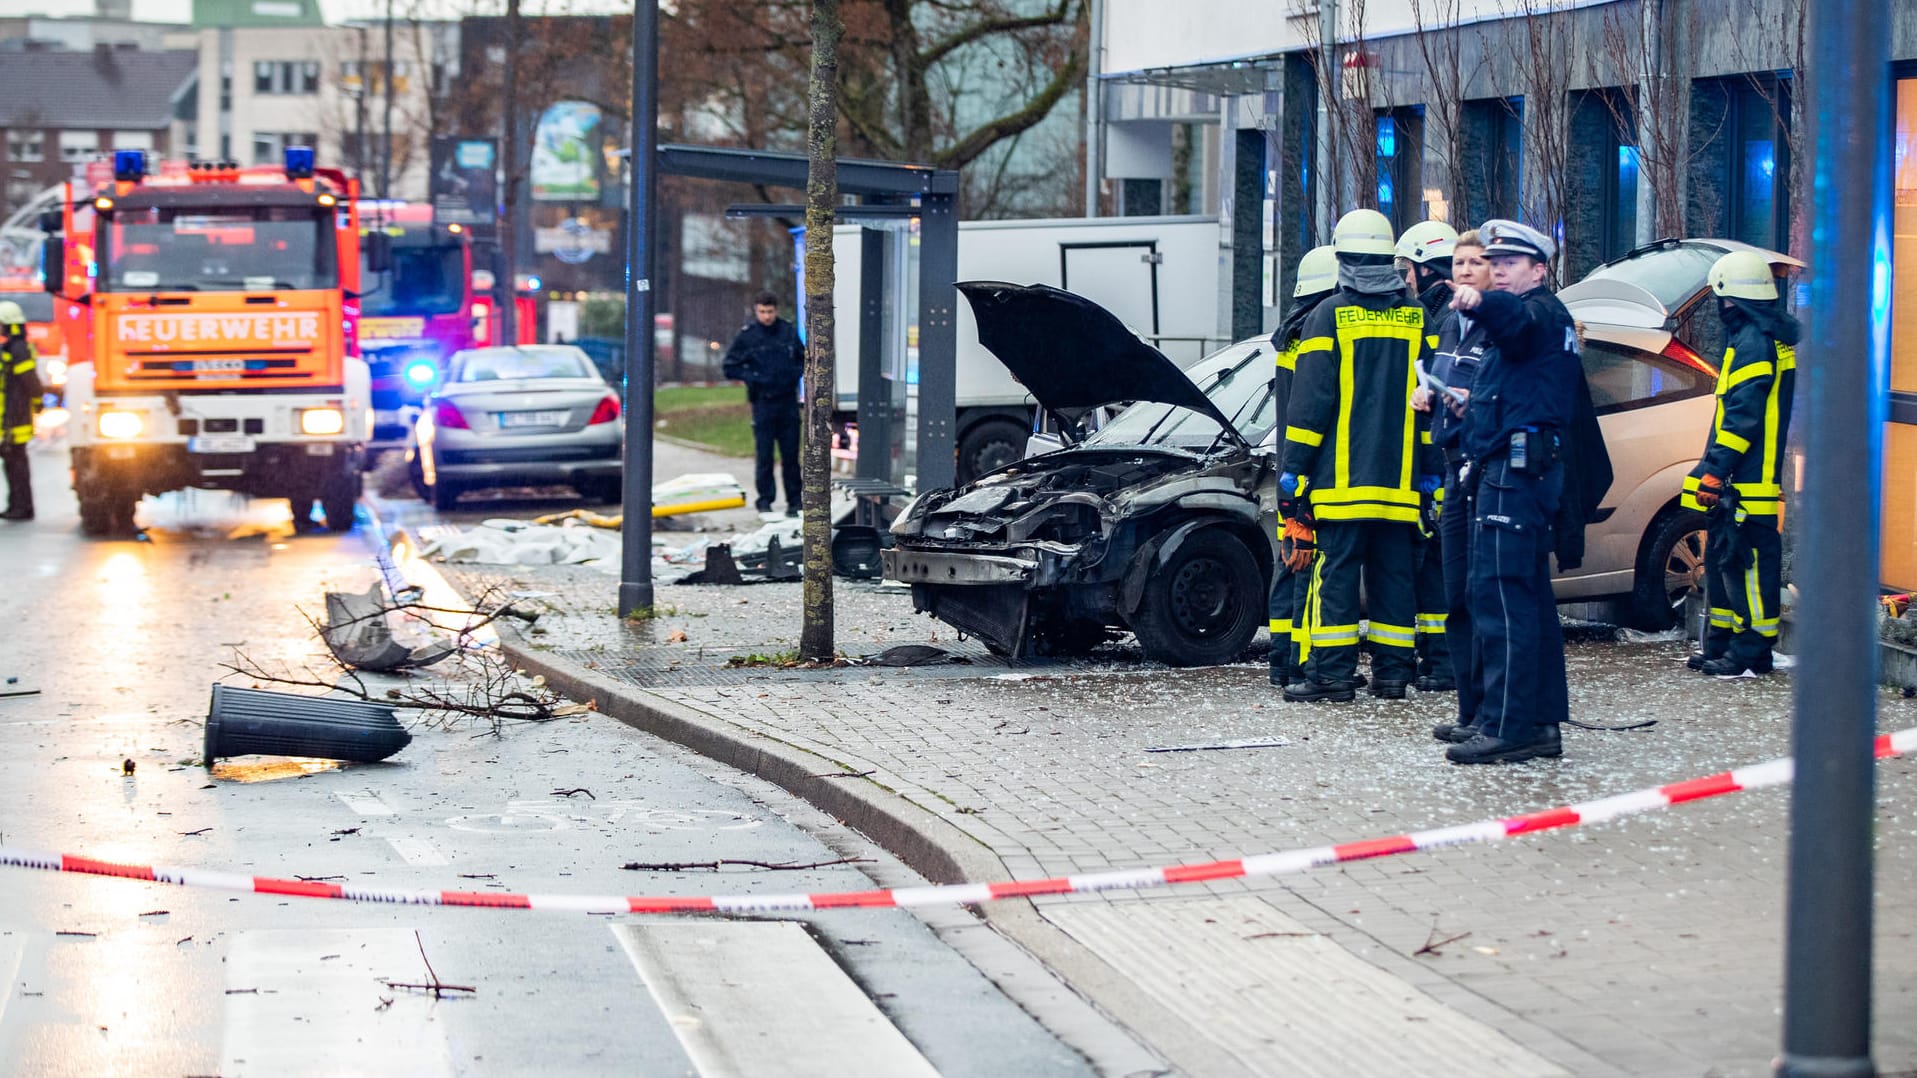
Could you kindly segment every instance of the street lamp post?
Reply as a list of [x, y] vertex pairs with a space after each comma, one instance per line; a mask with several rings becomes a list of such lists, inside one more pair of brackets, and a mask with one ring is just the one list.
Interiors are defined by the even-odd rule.
[[626, 281], [626, 396], [623, 480], [625, 505], [618, 610], [623, 617], [653, 607], [653, 585], [651, 577], [654, 351], [654, 213], [658, 170], [656, 149], [658, 0], [634, 0], [632, 39], [632, 95], [627, 228], [628, 258]]

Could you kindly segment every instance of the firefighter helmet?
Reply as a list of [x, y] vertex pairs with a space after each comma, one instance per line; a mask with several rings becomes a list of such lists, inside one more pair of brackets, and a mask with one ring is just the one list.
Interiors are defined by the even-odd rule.
[[1389, 257], [1395, 254], [1393, 233], [1389, 220], [1381, 213], [1372, 209], [1358, 209], [1345, 214], [1338, 222], [1333, 233], [1333, 247], [1338, 255], [1380, 255]]
[[1725, 298], [1761, 301], [1777, 300], [1779, 294], [1770, 264], [1764, 257], [1754, 251], [1743, 250], [1726, 253], [1714, 263], [1708, 274], [1709, 283], [1715, 295]]
[[18, 303], [11, 301], [0, 301], [0, 325], [11, 326], [20, 326], [26, 324], [26, 318], [23, 310]]
[[1395, 250], [1396, 256], [1414, 263], [1423, 264], [1438, 259], [1447, 259], [1452, 257], [1458, 238], [1458, 231], [1442, 221], [1428, 220], [1408, 228], [1398, 240]]
[[1312, 248], [1301, 258], [1296, 271], [1296, 280], [1293, 296], [1298, 298], [1330, 291], [1337, 287], [1337, 267], [1335, 253], [1331, 246], [1325, 245]]

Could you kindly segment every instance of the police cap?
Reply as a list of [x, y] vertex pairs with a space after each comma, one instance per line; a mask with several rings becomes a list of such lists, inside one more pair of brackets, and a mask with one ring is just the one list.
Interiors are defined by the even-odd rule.
[[1484, 223], [1478, 231], [1484, 240], [1486, 256], [1509, 255], [1525, 255], [1542, 262], [1549, 262], [1556, 250], [1554, 242], [1542, 232], [1518, 222], [1504, 219], [1494, 219]]

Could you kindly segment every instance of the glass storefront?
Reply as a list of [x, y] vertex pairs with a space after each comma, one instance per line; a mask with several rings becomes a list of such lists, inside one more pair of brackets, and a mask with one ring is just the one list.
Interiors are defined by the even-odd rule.
[[1892, 147], [1894, 187], [1891, 367], [1892, 419], [1886, 434], [1882, 578], [1887, 585], [1903, 590], [1917, 589], [1917, 77], [1902, 77], [1895, 84], [1895, 131]]

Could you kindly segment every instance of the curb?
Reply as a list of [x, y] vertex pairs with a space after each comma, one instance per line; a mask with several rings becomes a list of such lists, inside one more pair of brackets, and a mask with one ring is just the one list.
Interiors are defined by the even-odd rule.
[[[1001, 859], [975, 837], [870, 778], [844, 779], [847, 768], [830, 758], [606, 678], [576, 662], [531, 648], [514, 626], [500, 626], [500, 649], [514, 666], [545, 677], [549, 687], [627, 725], [774, 784], [858, 830], [933, 883], [979, 882], [1011, 878]], [[1178, 1072], [1222, 1076], [1250, 1075], [1246, 1065], [1189, 1024], [1169, 1014], [1142, 989], [1064, 931], [1044, 919], [1029, 899], [992, 902], [975, 908], [984, 921], [1044, 964], [1060, 981], [1104, 1013], [1121, 1032], [1167, 1060]], [[1098, 1047], [1081, 1042], [1066, 1041], [1106, 1074]]]

